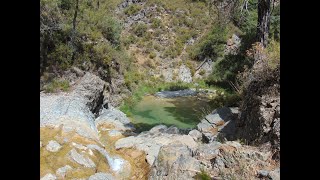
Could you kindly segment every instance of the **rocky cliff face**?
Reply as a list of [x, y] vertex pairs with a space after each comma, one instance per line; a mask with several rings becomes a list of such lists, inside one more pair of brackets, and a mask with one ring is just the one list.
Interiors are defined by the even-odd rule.
[[[42, 179], [55, 178], [85, 177], [91, 179], [128, 179], [131, 175], [137, 179], [191, 179], [198, 178], [204, 170], [211, 178], [234, 179], [279, 179], [279, 173], [278, 164], [271, 158], [273, 154], [266, 149], [260, 149], [256, 147], [243, 145], [238, 142], [228, 140], [234, 138], [236, 117], [239, 112], [237, 108], [224, 107], [215, 110], [204, 118], [197, 126], [198, 130], [182, 131], [175, 127], [167, 127], [163, 125], [159, 125], [148, 131], [137, 134], [133, 133], [134, 127], [124, 113], [109, 105], [108, 108], [101, 106], [105, 84], [99, 77], [91, 73], [87, 73], [76, 82], [69, 93], [45, 94], [40, 94], [40, 123], [41, 137], [40, 142], [41, 168], [41, 175]], [[273, 132], [277, 129], [271, 126]], [[245, 128], [251, 125], [247, 123]]]
[[[131, 170], [130, 163], [126, 160], [118, 156], [111, 155], [106, 151], [104, 142], [100, 137], [101, 130], [110, 132], [110, 137], [115, 138], [119, 138], [126, 132], [134, 130], [128, 118], [120, 111], [110, 106], [107, 110], [102, 106], [104, 97], [103, 92], [105, 88], [105, 82], [97, 76], [91, 73], [87, 72], [84, 76], [76, 80], [76, 82], [71, 88], [71, 92], [63, 92], [51, 94], [40, 93], [40, 148], [41, 166], [40, 173], [43, 179], [60, 179], [80, 177], [89, 177], [89, 179], [113, 179], [126, 178], [130, 176]], [[104, 125], [104, 128], [99, 127]]]
[[244, 139], [250, 144], [254, 144], [259, 145], [263, 144], [271, 146], [271, 147], [275, 152], [274, 158], [279, 159], [280, 157], [280, 88], [280, 71], [279, 67], [273, 70], [264, 70], [263, 65], [257, 62], [253, 69], [246, 86], [244, 93], [244, 99], [240, 108], [241, 111], [237, 125], [238, 133], [239, 137]]
[[74, 86], [74, 90], [70, 93], [48, 94], [44, 93], [40, 94], [40, 127], [49, 126], [56, 126], [64, 125], [64, 129], [68, 131], [72, 130], [76, 130], [77, 132], [85, 137], [96, 139], [98, 138], [95, 133], [96, 129], [94, 122], [95, 117], [94, 113], [101, 102], [102, 94], [104, 88], [104, 83], [101, 79], [94, 75], [90, 73], [86, 73], [80, 80], [78, 84]]

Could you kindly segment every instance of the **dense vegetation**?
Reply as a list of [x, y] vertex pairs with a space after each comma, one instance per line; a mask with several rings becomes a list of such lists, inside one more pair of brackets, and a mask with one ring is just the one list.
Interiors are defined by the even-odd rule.
[[107, 70], [112, 60], [120, 63], [124, 67], [128, 67], [129, 58], [126, 54], [121, 45], [120, 35], [122, 28], [120, 23], [113, 17], [112, 13], [116, 6], [120, 2], [119, 0], [107, 1], [101, 1], [57, 0], [40, 0], [40, 52], [40, 74], [42, 75], [47, 72], [60, 72], [66, 70], [72, 66], [77, 66], [85, 70], [92, 68], [103, 67]]
[[[219, 21], [228, 22], [228, 24], [224, 23], [218, 23], [213, 26], [212, 30], [205, 35], [202, 39], [192, 47], [190, 47], [190, 57], [194, 60], [202, 60], [205, 58], [211, 58], [215, 63], [212, 74], [208, 79], [208, 83], [211, 84], [221, 85], [225, 87], [232, 87], [230, 84], [237, 82], [237, 75], [246, 69], [252, 67], [254, 60], [253, 56], [248, 56], [247, 51], [251, 48], [253, 43], [256, 42], [257, 27], [258, 21], [258, 13], [257, 8], [258, 4], [258, 0], [249, 0], [247, 2], [246, 9], [243, 9], [244, 1], [237, 1], [238, 4], [234, 4], [235, 9], [232, 14]], [[279, 64], [280, 56], [280, 4], [274, 7], [271, 15], [269, 37], [270, 43], [265, 53], [270, 54], [269, 60], [272, 65]], [[224, 51], [227, 40], [233, 33], [238, 35], [242, 39], [239, 51], [235, 54], [225, 54]]]
[[[191, 87], [195, 85], [186, 85], [177, 81], [177, 74], [173, 74], [175, 82], [171, 83], [165, 83], [162, 76], [148, 75], [150, 69], [156, 70], [161, 66], [160, 60], [173, 61], [173, 66], [178, 67], [182, 64], [186, 65], [194, 76], [196, 63], [208, 58], [212, 59], [214, 63], [213, 71], [207, 79], [193, 80], [205, 88], [224, 88], [226, 93], [230, 95], [231, 99], [238, 99], [238, 95], [233, 94], [240, 91], [244, 75], [252, 66], [257, 58], [254, 56], [259, 48], [255, 43], [257, 39], [257, 26], [259, 19], [258, 8], [259, 0], [224, 1], [231, 4], [226, 9], [219, 6], [220, 1], [202, 0], [149, 0], [141, 4], [131, 4], [123, 9], [120, 14], [114, 12], [122, 1], [118, 0], [103, 1], [99, 0], [40, 0], [40, 75], [47, 84], [45, 91], [53, 92], [57, 89], [65, 91], [69, 89], [69, 85], [67, 81], [58, 78], [60, 74], [74, 66], [86, 71], [99, 71], [103, 78], [123, 74], [125, 86], [134, 94], [126, 100], [129, 105], [137, 101], [145, 93], [152, 93], [159, 90], [170, 89], [170, 87]], [[276, 68], [280, 61], [280, 4], [272, 8], [270, 19], [269, 38], [267, 47], [260, 51], [267, 59], [268, 68]], [[148, 21], [143, 21], [124, 27], [124, 20], [128, 17], [134, 16], [143, 10], [150, 7], [156, 7], [154, 12], [149, 10], [146, 14]], [[234, 33], [241, 38], [241, 43], [237, 53], [225, 53], [225, 46]], [[128, 53], [130, 45], [135, 45], [146, 58], [143, 66], [133, 57], [136, 52]], [[116, 62], [121, 68], [116, 70], [110, 66]], [[186, 46], [191, 40], [195, 42], [191, 45]], [[203, 69], [199, 74], [204, 75]]]

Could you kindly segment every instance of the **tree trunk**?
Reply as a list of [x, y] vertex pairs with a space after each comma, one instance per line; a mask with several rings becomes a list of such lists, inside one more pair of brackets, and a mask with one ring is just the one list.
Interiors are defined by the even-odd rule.
[[268, 43], [268, 38], [270, 22], [270, 16], [271, 16], [270, 12], [271, 6], [271, 1], [273, 0], [259, 0], [258, 3], [258, 17], [257, 36], [257, 40], [262, 43], [263, 46], [266, 47]]
[[74, 62], [76, 50], [74, 40], [76, 32], [76, 22], [79, 6], [78, 8], [79, 0], [76, 0], [76, 4], [75, 11], [72, 24], [73, 24], [73, 28], [71, 38], [71, 43], [73, 50], [71, 59], [72, 63]]
[[73, 19], [73, 31], [75, 31], [76, 27], [76, 21], [78, 10], [78, 4], [79, 0], [76, 0], [76, 4], [75, 11]]
[[44, 36], [42, 42], [40, 44], [40, 76], [42, 76], [47, 66], [47, 55], [48, 43], [48, 39], [46, 34], [42, 35]]

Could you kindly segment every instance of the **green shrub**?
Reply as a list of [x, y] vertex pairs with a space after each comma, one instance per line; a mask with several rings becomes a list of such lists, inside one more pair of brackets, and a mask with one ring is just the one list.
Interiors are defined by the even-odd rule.
[[209, 57], [213, 59], [223, 56], [224, 48], [225, 43], [226, 45], [227, 37], [227, 31], [226, 27], [216, 26], [215, 26], [211, 32], [205, 36], [196, 44], [190, 48], [189, 55], [192, 59], [197, 60], [203, 60], [205, 57]]
[[154, 64], [153, 60], [147, 59], [149, 60], [146, 60], [144, 64], [148, 67], [154, 69], [155, 67], [155, 62]]
[[48, 55], [48, 59], [52, 60], [50, 61], [56, 64], [51, 64], [53, 65], [57, 65], [64, 70], [68, 68], [72, 65], [72, 59], [71, 61], [73, 50], [70, 46], [69, 46], [65, 44], [60, 44], [49, 54]]
[[204, 171], [202, 168], [200, 173], [197, 173], [197, 175], [195, 177], [196, 180], [211, 180], [211, 178], [209, 174], [205, 171]]
[[205, 70], [201, 69], [199, 73], [199, 75], [203, 76], [205, 74]]
[[127, 47], [131, 44], [135, 43], [137, 40], [137, 38], [135, 36], [131, 35], [128, 36], [123, 38], [122, 41], [123, 45], [126, 47]]
[[154, 43], [153, 46], [154, 49], [158, 51], [161, 51], [163, 49], [161, 45], [158, 43]]
[[152, 51], [149, 55], [149, 58], [154, 59], [156, 57], [156, 53]]
[[173, 44], [166, 48], [163, 54], [164, 57], [169, 57], [173, 59], [174, 58], [180, 55], [183, 49], [184, 44], [179, 40], [177, 38], [174, 43], [175, 44]]
[[195, 72], [195, 67], [194, 67], [192, 62], [190, 61], [186, 61], [185, 65], [189, 68], [192, 76], [194, 76]]
[[159, 29], [156, 29], [153, 34], [155, 37], [160, 37], [161, 34], [163, 34], [163, 30]]
[[114, 19], [110, 17], [106, 17], [106, 19], [101, 22], [98, 26], [101, 31], [102, 35], [109, 41], [114, 45], [119, 45], [120, 41], [121, 26], [120, 26], [119, 22]]
[[133, 30], [134, 34], [138, 36], [138, 37], [142, 37], [146, 32], [147, 28], [147, 25], [144, 23], [139, 23], [133, 27]]
[[163, 26], [161, 20], [157, 18], [152, 18], [151, 21], [152, 24], [151, 25], [152, 28], [161, 28]]
[[133, 4], [131, 5], [124, 10], [124, 13], [127, 15], [131, 16], [131, 15], [135, 14], [140, 11], [142, 7], [141, 6], [136, 4]]
[[101, 42], [100, 42], [93, 46], [93, 53], [91, 58], [94, 62], [106, 64], [110, 64], [114, 55], [115, 51], [110, 44]]
[[70, 87], [69, 82], [70, 81], [64, 80], [59, 80], [55, 79], [52, 81], [44, 87], [45, 92], [49, 93], [53, 93], [59, 91], [68, 91]]
[[280, 42], [274, 41], [276, 40], [271, 40], [267, 47], [266, 51], [267, 51], [268, 64], [270, 68], [274, 69], [275, 68], [280, 64]]

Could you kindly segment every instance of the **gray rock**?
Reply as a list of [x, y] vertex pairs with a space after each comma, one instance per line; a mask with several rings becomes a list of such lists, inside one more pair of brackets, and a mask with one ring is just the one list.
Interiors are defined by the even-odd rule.
[[88, 180], [112, 180], [116, 179], [110, 174], [106, 173], [95, 173], [95, 174], [90, 176]]
[[178, 73], [179, 79], [183, 82], [190, 83], [192, 82], [192, 78], [190, 70], [187, 66], [183, 65], [181, 65], [179, 71], [179, 75]]
[[187, 135], [175, 134], [171, 134], [167, 132], [166, 131], [165, 126], [157, 126], [155, 127], [149, 131], [141, 133], [137, 136], [136, 137], [132, 136], [120, 139], [115, 143], [115, 147], [116, 149], [125, 148], [134, 148], [145, 152], [147, 156], [146, 157], [147, 162], [151, 166], [156, 158], [157, 158], [160, 148], [171, 143], [176, 144], [183, 144], [187, 146], [187, 147], [191, 149], [195, 149], [198, 145], [193, 139], [191, 136]]
[[68, 171], [72, 169], [72, 167], [68, 165], [67, 165], [63, 167], [62, 167], [58, 169], [57, 168], [56, 175], [64, 178], [67, 172]]
[[269, 171], [265, 170], [260, 170], [257, 172], [259, 177], [268, 177]]
[[280, 168], [278, 168], [274, 169], [274, 170], [269, 172], [268, 177], [272, 179], [273, 180], [280, 180]]
[[234, 114], [233, 112], [237, 113], [236, 112], [238, 111], [237, 108], [233, 107], [232, 108], [228, 107], [224, 107], [216, 109], [215, 109], [211, 114], [206, 117], [206, 118], [208, 121], [212, 121], [212, 123], [219, 123], [221, 121], [228, 122], [226, 121], [232, 120], [234, 116]]
[[231, 146], [232, 146], [236, 148], [238, 148], [242, 146], [239, 142], [235, 141], [228, 141], [224, 143]]
[[191, 130], [188, 135], [190, 135], [196, 142], [200, 142], [202, 140], [202, 136], [201, 132], [197, 131], [199, 130], [193, 129], [195, 130]]
[[194, 38], [189, 38], [191, 39], [187, 40], [186, 44], [189, 45], [190, 45], [194, 44], [195, 40]]
[[168, 127], [165, 125], [158, 125], [149, 130], [149, 133], [161, 133], [167, 130]]
[[216, 126], [211, 124], [206, 120], [204, 119], [202, 120], [201, 121], [197, 126], [197, 129], [201, 132], [210, 132], [212, 129], [213, 128]]
[[218, 169], [222, 169], [225, 168], [225, 165], [222, 159], [220, 158], [215, 158], [214, 162], [214, 166], [218, 168]]
[[205, 117], [206, 121], [207, 119], [211, 124], [220, 125], [218, 124], [223, 124], [224, 122], [224, 120], [220, 118], [222, 117], [218, 116], [220, 115], [216, 113], [214, 114], [210, 114]]
[[78, 144], [74, 142], [71, 143], [71, 144], [78, 149], [82, 150], [86, 150], [89, 149], [85, 146], [81, 144]]
[[99, 104], [101, 100], [104, 86], [104, 82], [98, 77], [90, 73], [86, 73], [79, 81], [79, 83], [75, 86], [73, 91], [69, 93], [47, 94], [40, 93], [40, 127], [48, 126], [52, 126], [57, 127], [63, 124], [63, 130], [68, 131], [75, 130], [78, 134], [88, 138], [94, 139], [98, 139], [97, 131], [94, 122], [94, 115], [95, 111], [99, 108]]
[[103, 148], [100, 147], [96, 145], [91, 145], [93, 144], [86, 146], [91, 149], [99, 151], [106, 159], [111, 169], [116, 172], [121, 171], [123, 166], [126, 162], [126, 161], [118, 157], [111, 157], [107, 151]]
[[196, 171], [200, 170], [200, 162], [197, 160], [191, 157], [192, 154], [190, 149], [186, 146], [182, 144], [172, 144], [174, 143], [167, 145], [162, 147], [159, 153], [159, 155], [157, 159], [152, 167], [150, 172], [149, 179], [193, 179], [192, 177], [195, 175]]
[[194, 158], [193, 158], [190, 156], [181, 155], [173, 164], [170, 171], [169, 175], [169, 179], [178, 179], [180, 180], [193, 179], [196, 174], [198, 173], [195, 173], [200, 171], [200, 169], [201, 165], [199, 161]]
[[80, 69], [76, 67], [74, 67], [71, 69], [75, 74], [76, 72], [76, 75], [80, 77], [84, 76], [85, 73]]
[[[253, 67], [252, 71], [251, 76], [252, 81], [248, 81], [247, 90], [244, 94], [242, 103], [240, 107], [241, 111], [239, 115], [239, 119], [237, 122], [237, 136], [242, 139], [244, 139], [250, 144], [260, 145], [264, 143], [269, 142], [273, 145], [271, 147], [275, 152], [273, 158], [280, 160], [280, 91], [280, 69], [276, 68], [273, 70], [267, 73], [263, 71], [264, 68], [260, 66], [262, 62], [261, 60], [257, 60]], [[261, 77], [263, 73], [263, 79]]]
[[225, 48], [225, 53], [230, 54], [236, 54], [238, 51], [241, 41], [241, 39], [236, 35], [234, 33], [230, 39], [228, 39], [227, 44]]
[[116, 130], [110, 130], [108, 133], [109, 136], [113, 137], [114, 136], [118, 136], [122, 135], [120, 131]]
[[46, 147], [46, 151], [47, 150], [51, 152], [56, 152], [60, 150], [61, 146], [59, 143], [53, 140], [50, 140], [47, 145]]
[[165, 133], [172, 134], [179, 134], [180, 132], [180, 131], [177, 127], [173, 126], [170, 127], [165, 130]]
[[173, 70], [170, 68], [166, 69], [164, 69], [162, 70], [162, 74], [164, 78], [164, 81], [167, 82], [172, 82], [173, 80]]
[[58, 178], [56, 176], [50, 173], [47, 174], [43, 177], [39, 180], [55, 180]]
[[198, 148], [194, 153], [195, 156], [197, 156], [197, 159], [202, 161], [206, 161], [210, 163], [211, 159], [212, 159], [217, 156], [219, 152], [219, 148], [221, 147], [221, 143], [215, 141], [208, 144], [201, 144]]
[[188, 89], [184, 89], [186, 90], [170, 91], [163, 91], [155, 93], [155, 96], [163, 98], [172, 98], [177, 97], [190, 96], [194, 96], [198, 93], [196, 91]]
[[[197, 128], [205, 137], [207, 141], [211, 142], [217, 139], [224, 139], [231, 140], [235, 139], [236, 127], [235, 123], [238, 113], [238, 108], [234, 107], [224, 107], [216, 109], [211, 113], [209, 114], [197, 125]], [[215, 128], [217, 129], [212, 129]]]
[[202, 134], [203, 136], [202, 137], [205, 143], [208, 143], [213, 142], [218, 140], [218, 134], [216, 133], [207, 132], [203, 132]]
[[123, 131], [124, 132], [129, 131], [133, 131], [135, 130], [134, 126], [125, 114], [119, 110], [111, 106], [107, 109], [103, 108], [100, 115], [95, 121], [96, 126], [98, 126], [105, 123], [107, 124], [111, 124], [115, 126], [115, 130]]
[[89, 158], [84, 156], [85, 155], [80, 154], [74, 149], [72, 149], [69, 153], [70, 156], [72, 160], [81, 165], [83, 165], [83, 166], [88, 168], [92, 168], [96, 167], [96, 166], [93, 161]]

